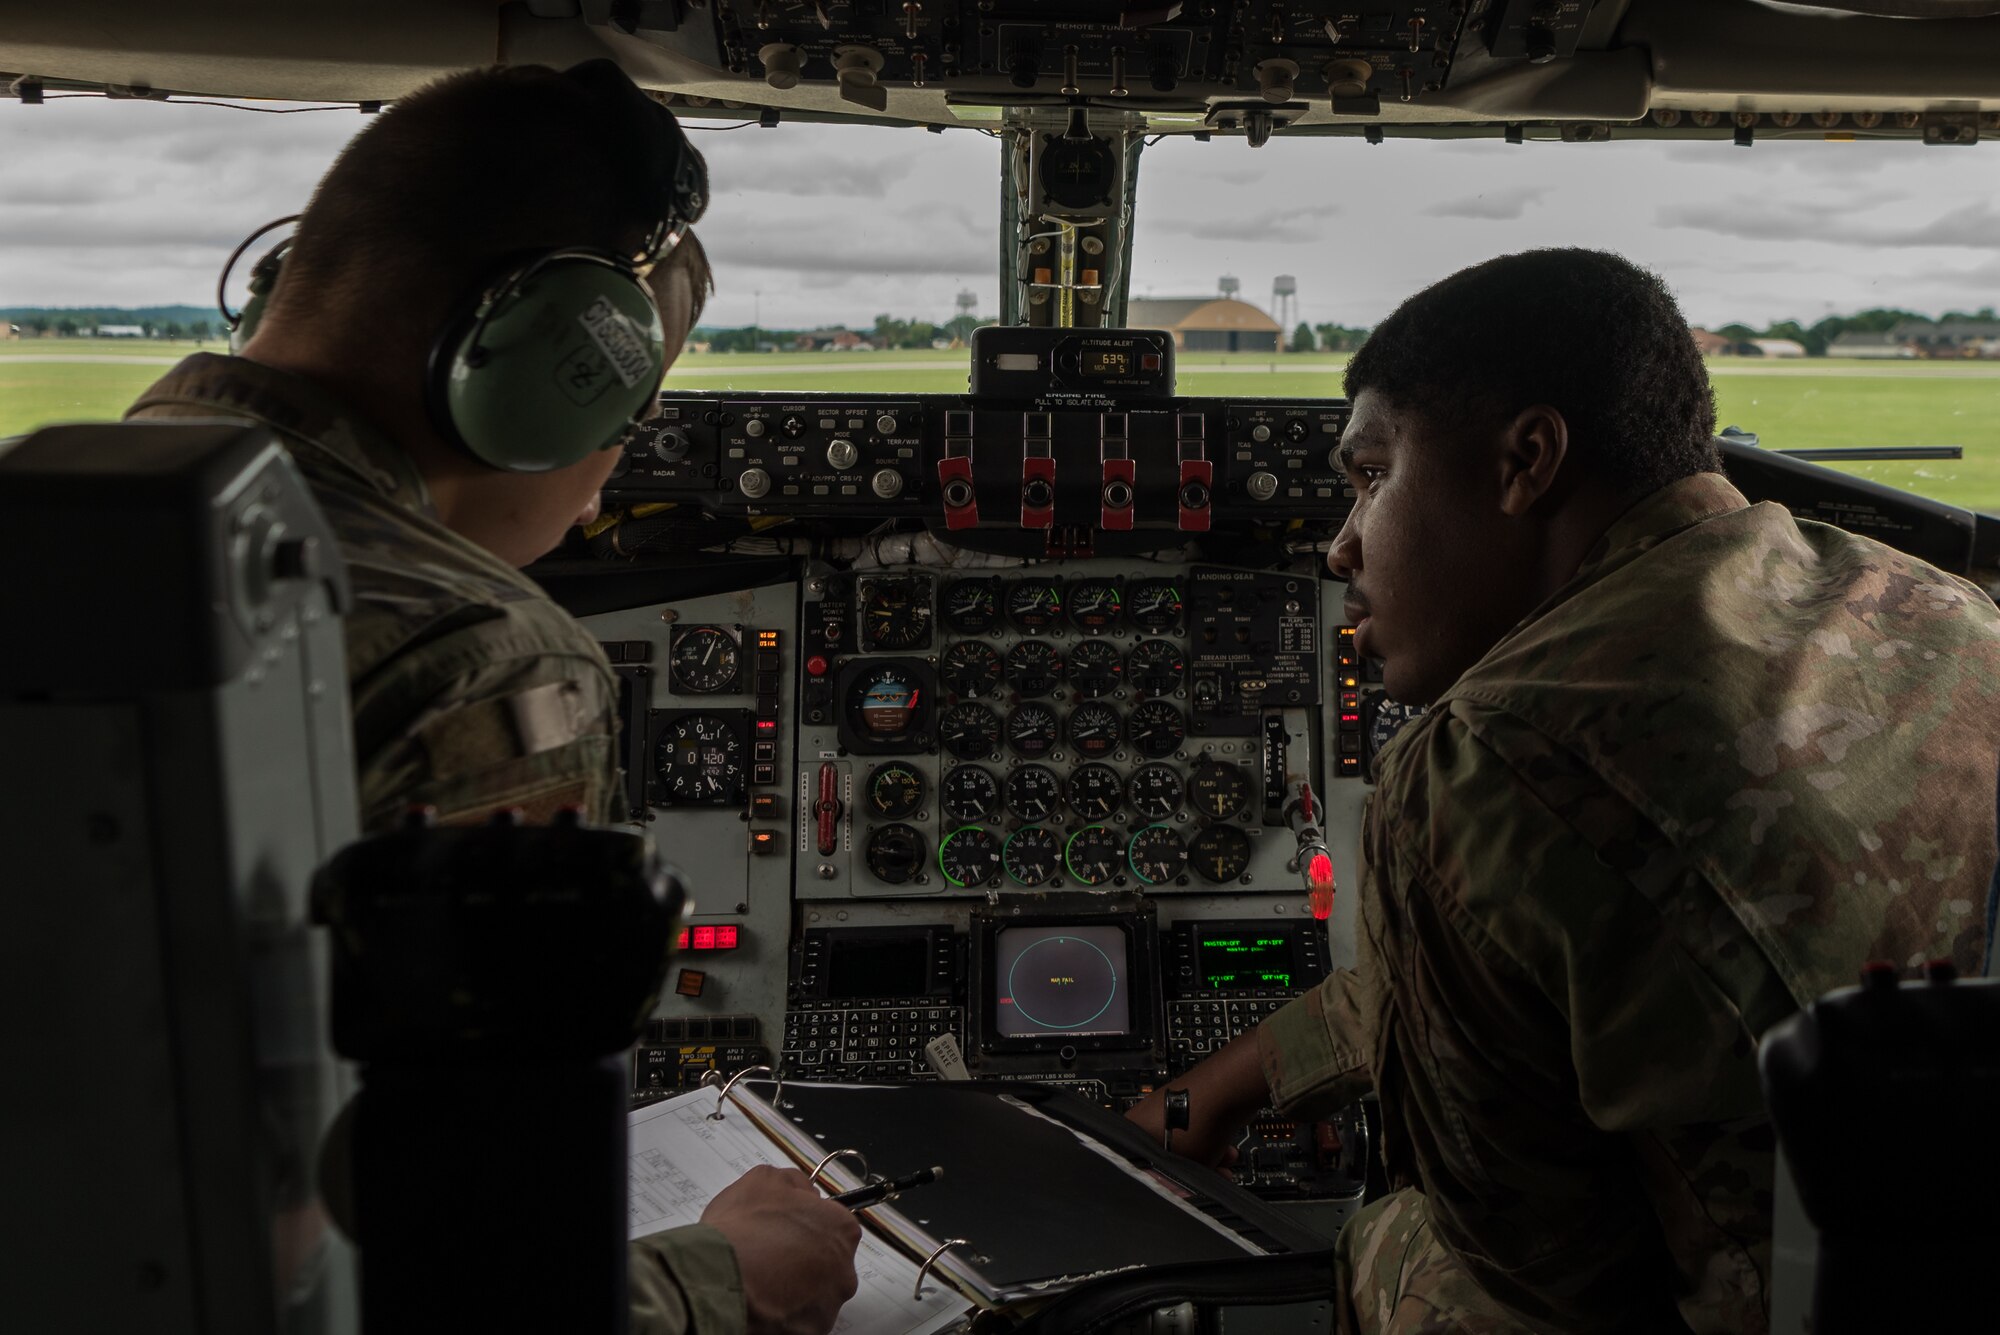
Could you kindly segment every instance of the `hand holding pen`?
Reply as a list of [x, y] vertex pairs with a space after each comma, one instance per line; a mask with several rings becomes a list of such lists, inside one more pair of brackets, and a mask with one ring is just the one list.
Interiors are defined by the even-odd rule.
[[945, 1171], [940, 1165], [918, 1170], [901, 1179], [879, 1180], [850, 1191], [830, 1196], [830, 1200], [854, 1212], [895, 1198], [905, 1191], [937, 1181]]

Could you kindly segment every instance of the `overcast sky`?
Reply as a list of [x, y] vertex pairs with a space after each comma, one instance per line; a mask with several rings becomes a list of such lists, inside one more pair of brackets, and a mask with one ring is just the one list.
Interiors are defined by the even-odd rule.
[[[1882, 304], [1927, 311], [2000, 305], [2000, 145], [1930, 149], [1917, 144], [1725, 143], [1505, 144], [1499, 141], [1276, 140], [1259, 150], [1222, 138], [1208, 144], [1166, 141], [1147, 151], [1141, 166], [1134, 294], [1201, 295], [1232, 273], [1248, 299], [1267, 305], [1274, 275], [1295, 275], [1305, 319], [1370, 325], [1411, 292], [1471, 262], [1530, 246], [1582, 244], [1615, 248], [1663, 274], [1695, 323], [1801, 321]], [[227, 251], [257, 224], [298, 209], [337, 150], [368, 121], [350, 109], [275, 116], [220, 108], [75, 99], [0, 104], [0, 306], [206, 304]], [[998, 142], [976, 133], [798, 125], [698, 133], [718, 195], [702, 230], [721, 280], [710, 324], [868, 324], [877, 313], [943, 320], [961, 287], [976, 292], [980, 315], [997, 313]]]

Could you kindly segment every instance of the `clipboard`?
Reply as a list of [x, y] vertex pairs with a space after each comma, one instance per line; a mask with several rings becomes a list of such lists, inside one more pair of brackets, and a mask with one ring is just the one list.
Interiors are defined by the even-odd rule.
[[1175, 1301], [1282, 1303], [1321, 1300], [1332, 1290], [1332, 1243], [1204, 1167], [1167, 1153], [1123, 1118], [1063, 1091], [1024, 1082], [955, 1082], [889, 1086], [786, 1082], [734, 1079], [717, 1101], [741, 1112], [794, 1162], [834, 1190], [932, 1165], [946, 1169], [940, 1181], [860, 1212], [869, 1231], [919, 1265], [918, 1289], [933, 1276], [977, 1307], [1029, 1317], [1021, 1329], [1052, 1332], [1091, 1325]]

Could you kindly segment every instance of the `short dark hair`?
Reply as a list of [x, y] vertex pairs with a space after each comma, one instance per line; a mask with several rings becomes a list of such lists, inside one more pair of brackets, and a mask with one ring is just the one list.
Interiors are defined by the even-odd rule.
[[1720, 470], [1713, 395], [1700, 354], [1678, 305], [1659, 278], [1614, 253], [1576, 248], [1535, 250], [1493, 259], [1460, 271], [1409, 298], [1375, 330], [1345, 368], [1348, 396], [1369, 390], [1447, 432], [1503, 420], [1532, 405], [1545, 404], [1561, 412], [1569, 428], [1572, 452], [1624, 494], [1636, 497], [1694, 473]]
[[[298, 225], [272, 299], [275, 310], [389, 302], [440, 319], [512, 259], [534, 251], [577, 245], [630, 254], [663, 218], [658, 126], [642, 92], [608, 96], [603, 79], [580, 79], [541, 65], [475, 69], [446, 76], [395, 102], [344, 149], [318, 186]], [[705, 258], [698, 248], [661, 266], [686, 265], [695, 281], [696, 313], [710, 286]]]

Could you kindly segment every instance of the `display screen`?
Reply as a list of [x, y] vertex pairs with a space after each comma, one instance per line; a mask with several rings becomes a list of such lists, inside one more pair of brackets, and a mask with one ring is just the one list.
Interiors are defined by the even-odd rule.
[[1224, 930], [1200, 931], [1195, 936], [1198, 975], [1205, 990], [1289, 989], [1303, 984], [1299, 976], [1297, 944], [1289, 929], [1262, 928], [1248, 931]]
[[1084, 374], [1095, 376], [1120, 377], [1130, 375], [1132, 368], [1131, 355], [1128, 351], [1102, 348], [1085, 348], [1082, 354], [1081, 364]]
[[929, 991], [930, 940], [926, 936], [915, 935], [889, 939], [836, 936], [829, 941], [826, 996], [832, 1000], [863, 998], [926, 995]]
[[1097, 924], [1002, 928], [995, 934], [993, 979], [995, 1028], [1002, 1038], [1119, 1036], [1131, 1032], [1130, 949], [1126, 932], [1118, 926]]

